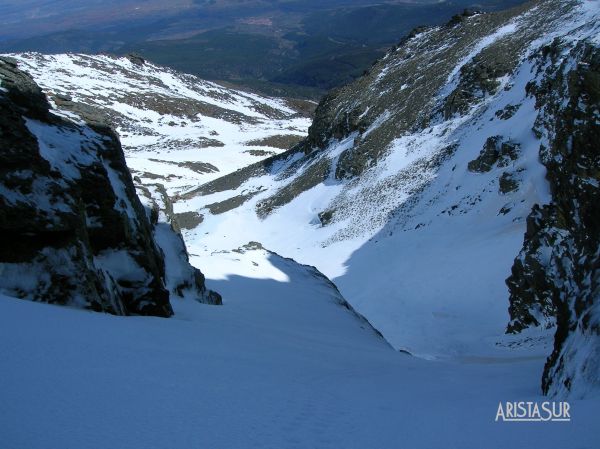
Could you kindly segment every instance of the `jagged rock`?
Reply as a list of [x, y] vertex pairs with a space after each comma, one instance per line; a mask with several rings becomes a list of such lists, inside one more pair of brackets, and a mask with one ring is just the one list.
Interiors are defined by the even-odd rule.
[[147, 62], [146, 61], [143, 57], [136, 53], [131, 53], [126, 56], [129, 61], [136, 65], [143, 65]]
[[492, 136], [487, 139], [479, 156], [468, 164], [469, 171], [481, 173], [488, 172], [495, 166], [501, 167], [505, 167], [509, 165], [511, 161], [514, 161], [518, 159], [520, 145], [517, 143], [509, 141], [505, 141], [501, 136]]
[[138, 184], [137, 188], [141, 199], [146, 206], [148, 218], [152, 226], [154, 239], [164, 255], [165, 261], [165, 285], [172, 295], [182, 298], [191, 298], [205, 304], [222, 305], [222, 299], [219, 294], [206, 288], [204, 275], [196, 268], [190, 265], [188, 253], [183, 239], [180, 233], [182, 227], [180, 223], [178, 214], [174, 213], [173, 204], [162, 184], [148, 184], [144, 185]]
[[31, 118], [46, 118], [50, 107], [46, 97], [39, 86], [35, 82], [31, 76], [17, 68], [17, 61], [12, 58], [6, 57], [0, 57], [0, 78], [2, 81], [2, 87], [7, 90], [6, 95], [12, 102], [14, 107], [25, 113]]
[[[168, 317], [173, 313], [165, 285], [165, 262], [163, 253], [154, 240], [152, 227], [138, 198], [117, 136], [111, 128], [99, 120], [87, 125], [80, 125], [52, 114], [45, 96], [29, 76], [18, 70], [11, 60], [0, 59], [0, 212], [0, 291], [23, 299], [82, 307], [122, 315], [136, 314]], [[196, 275], [197, 284], [202, 276]]]
[[447, 97], [443, 110], [444, 118], [449, 119], [456, 114], [465, 114], [473, 104], [490, 95], [494, 94], [500, 85], [499, 79], [503, 76], [509, 73], [514, 65], [514, 54], [510, 51], [503, 57], [499, 57], [498, 53], [489, 55], [483, 52], [461, 68], [461, 78], [457, 88]]
[[516, 260], [512, 268], [512, 275], [506, 280], [511, 292], [509, 312], [512, 319], [507, 328], [507, 333], [517, 333], [530, 326], [542, 326], [549, 328], [555, 325], [556, 308], [551, 299], [554, 291], [554, 283], [547, 277], [544, 262], [546, 258], [544, 252], [562, 238], [560, 232], [542, 234], [542, 230], [547, 228], [553, 211], [548, 207], [543, 209], [536, 205], [527, 219], [527, 231], [525, 235], [525, 246]]
[[52, 98], [57, 106], [62, 109], [67, 110], [79, 116], [91, 126], [107, 127], [112, 124], [110, 114], [95, 106], [92, 106], [81, 102], [73, 101], [73, 99], [70, 95], [56, 94]]
[[556, 322], [557, 327], [553, 352], [546, 364], [542, 381], [543, 392], [552, 395], [584, 395], [588, 390], [600, 387], [600, 215], [597, 205], [600, 200], [600, 154], [598, 147], [600, 136], [598, 93], [598, 81], [600, 74], [600, 49], [589, 43], [579, 43], [575, 46], [555, 40], [552, 44], [541, 49], [535, 60], [535, 67], [542, 76], [540, 82], [528, 84], [528, 93], [535, 97], [539, 114], [534, 131], [543, 141], [539, 154], [545, 166], [552, 193], [552, 204], [534, 208], [528, 219], [528, 227], [523, 248], [516, 260], [509, 280], [511, 322], [508, 327], [508, 332], [516, 332], [528, 326], [550, 325]]
[[477, 10], [465, 9], [464, 9], [462, 13], [463, 14], [457, 14], [453, 16], [450, 20], [447, 25], [449, 26], [453, 26], [457, 25], [461, 23], [467, 18], [471, 17], [477, 14], [481, 14], [481, 12]]
[[306, 154], [310, 154], [313, 150], [325, 147], [330, 139], [336, 139], [340, 140], [355, 131], [366, 130], [366, 122], [361, 122], [359, 111], [355, 109], [347, 111], [340, 111], [339, 108], [338, 90], [333, 90], [321, 100], [315, 112], [315, 117], [309, 131], [308, 138], [303, 142], [301, 147]]
[[519, 181], [514, 176], [514, 174], [508, 172], [504, 172], [499, 180], [499, 193], [503, 194], [507, 194], [514, 191], [518, 190], [519, 186]]
[[319, 213], [318, 216], [320, 222], [322, 226], [326, 226], [332, 222], [335, 211], [329, 210], [328, 211], [324, 211]]
[[521, 106], [522, 105], [507, 105], [504, 109], [497, 111], [495, 115], [500, 119], [503, 120], [507, 120], [513, 117], [516, 112], [518, 111]]

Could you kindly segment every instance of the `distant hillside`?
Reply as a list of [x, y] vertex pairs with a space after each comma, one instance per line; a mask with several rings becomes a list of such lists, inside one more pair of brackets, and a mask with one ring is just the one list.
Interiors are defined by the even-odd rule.
[[368, 0], [299, 1], [295, 0], [270, 1], [184, 0], [169, 3], [169, 8], [155, 1], [144, 2], [142, 8], [133, 2], [119, 2], [118, 14], [114, 14], [116, 2], [89, 2], [75, 9], [76, 0], [64, 0], [50, 9], [42, 2], [30, 0], [23, 7], [14, 2], [0, 7], [0, 52], [40, 51], [46, 53], [87, 53], [108, 52], [120, 55], [136, 52], [153, 61], [206, 79], [232, 82], [272, 95], [318, 98], [327, 90], [350, 82], [362, 74], [379, 57], [415, 26], [440, 24], [465, 8], [495, 10], [520, 3], [524, 0], [495, 1], [456, 0], [445, 2], [403, 2], [388, 0], [374, 5]]

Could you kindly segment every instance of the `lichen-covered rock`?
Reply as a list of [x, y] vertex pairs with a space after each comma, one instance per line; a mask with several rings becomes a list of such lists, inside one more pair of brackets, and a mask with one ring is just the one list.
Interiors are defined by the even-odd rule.
[[528, 92], [535, 97], [539, 113], [534, 132], [542, 139], [540, 155], [545, 166], [552, 193], [552, 204], [534, 208], [528, 220], [528, 226], [523, 249], [515, 261], [511, 276], [507, 281], [511, 293], [510, 306], [511, 321], [507, 331], [516, 332], [528, 326], [551, 325], [555, 322], [557, 326], [554, 349], [546, 364], [542, 382], [543, 392], [552, 395], [582, 395], [591, 389], [600, 387], [600, 210], [598, 206], [600, 199], [600, 110], [598, 82], [600, 78], [600, 48], [588, 42], [574, 43], [556, 40], [553, 44], [541, 49], [535, 62], [539, 82], [529, 83]]
[[77, 306], [120, 315], [136, 314], [168, 317], [173, 313], [169, 300], [169, 292], [165, 287], [165, 260], [163, 252], [156, 244], [152, 227], [138, 198], [118, 139], [114, 132], [99, 120], [90, 124], [74, 122], [54, 113], [38, 86], [9, 59], [0, 59], [0, 240], [0, 291], [13, 296], [36, 301]]
[[484, 51], [470, 62], [461, 68], [461, 79], [454, 91], [447, 97], [443, 109], [443, 114], [445, 119], [449, 119], [456, 114], [466, 114], [473, 104], [483, 99], [487, 96], [494, 94], [500, 85], [499, 79], [509, 73], [514, 66], [515, 62], [515, 51], [498, 52], [497, 50], [490, 54]]

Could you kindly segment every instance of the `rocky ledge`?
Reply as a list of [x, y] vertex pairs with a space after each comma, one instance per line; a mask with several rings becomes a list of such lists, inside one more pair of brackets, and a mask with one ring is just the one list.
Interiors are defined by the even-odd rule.
[[546, 364], [541, 386], [545, 393], [556, 396], [570, 395], [583, 396], [590, 390], [600, 387], [600, 213], [598, 206], [600, 199], [600, 122], [600, 48], [589, 42], [573, 43], [567, 40], [556, 39], [551, 45], [543, 47], [535, 57], [535, 68], [540, 76], [539, 81], [528, 84], [528, 94], [535, 98], [539, 113], [534, 131], [541, 140], [540, 157], [547, 169], [547, 177], [552, 193], [552, 203], [534, 207], [528, 219], [524, 245], [513, 266], [511, 275], [507, 281], [510, 291], [510, 323], [507, 331], [515, 333], [532, 326], [556, 327], [554, 349]]
[[[139, 200], [118, 138], [111, 128], [100, 121], [89, 122], [53, 111], [43, 93], [30, 76], [19, 70], [12, 59], [0, 57], [0, 292], [28, 300], [80, 307], [120, 315], [150, 315], [168, 317], [174, 313], [169, 300], [173, 296], [193, 296], [202, 302], [220, 304], [220, 295], [207, 290], [201, 273], [189, 265], [183, 243], [172, 226], [159, 228], [159, 220], [150, 221], [152, 214]], [[169, 238], [178, 244], [176, 248], [168, 247]]]

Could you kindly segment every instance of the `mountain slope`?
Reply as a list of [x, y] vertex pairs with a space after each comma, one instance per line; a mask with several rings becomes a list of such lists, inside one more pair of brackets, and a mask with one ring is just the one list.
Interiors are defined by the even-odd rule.
[[[60, 109], [92, 121], [104, 119], [120, 127], [141, 195], [162, 220], [183, 228], [192, 263], [205, 269], [210, 280], [224, 279], [243, 270], [250, 277], [278, 276], [243, 256], [246, 247], [266, 247], [316, 267], [333, 279], [352, 308], [362, 315], [396, 348], [430, 359], [502, 358], [515, 351], [551, 351], [554, 326], [559, 324], [544, 378], [544, 390], [553, 394], [592, 390], [598, 385], [596, 343], [597, 214], [589, 206], [597, 193], [596, 154], [592, 143], [597, 136], [597, 41], [599, 12], [597, 2], [547, 0], [495, 14], [463, 14], [442, 27], [417, 29], [376, 63], [361, 79], [326, 96], [319, 105], [308, 137], [286, 153], [274, 148], [293, 144], [307, 120], [281, 101], [233, 91], [148, 64], [139, 58], [116, 59], [103, 56], [18, 54], [21, 66], [33, 72]], [[577, 355], [574, 341], [582, 341], [587, 349]], [[265, 160], [261, 144], [277, 154]], [[217, 256], [237, 263], [215, 262]], [[573, 141], [582, 149], [572, 153]], [[561, 259], [574, 262], [569, 269]], [[84, 66], [92, 75], [84, 78]]]
[[200, 184], [287, 149], [303, 137], [310, 122], [298, 109], [311, 108], [310, 103], [300, 102], [293, 106], [284, 101], [230, 89], [161, 67], [146, 62], [139, 57], [117, 58], [100, 55], [45, 55], [28, 53], [11, 56], [18, 60], [21, 69], [31, 74], [57, 108], [92, 121], [106, 122], [114, 127], [119, 135], [132, 173], [144, 183], [162, 183], [171, 196], [182, 189]]
[[[559, 67], [564, 57], [586, 65], [581, 52], [567, 57], [569, 51], [585, 42], [594, 47], [599, 29], [598, 2], [542, 1], [501, 13], [458, 17], [443, 27], [418, 30], [374, 65], [369, 74], [352, 84], [331, 93], [319, 105], [308, 139], [291, 151], [184, 193], [175, 210], [198, 210], [206, 217], [199, 229], [185, 233], [195, 263], [202, 264], [212, 252], [253, 241], [305, 263], [313, 264], [334, 280], [347, 300], [395, 346], [425, 357], [459, 357], [492, 354], [514, 345], [544, 345], [549, 353], [550, 333], [539, 327], [516, 337], [502, 337], [506, 327], [509, 292], [505, 281], [523, 244], [527, 218], [534, 204], [546, 204], [556, 200], [547, 180], [547, 166], [540, 161], [540, 148], [545, 141], [538, 128], [552, 126], [555, 115], [544, 124], [540, 101], [530, 87], [545, 77], [539, 67]], [[552, 61], [543, 62], [554, 39], [563, 43]]]
[[[59, 109], [51, 109], [41, 90], [10, 60], [0, 59], [0, 386], [0, 434], [7, 447], [45, 448], [365, 448], [376, 447], [504, 449], [508, 447], [594, 448], [600, 436], [597, 420], [598, 396], [598, 170], [600, 5], [596, 2], [549, 0], [498, 15], [460, 16], [444, 27], [416, 31], [356, 83], [330, 94], [320, 105], [308, 138], [291, 150], [190, 189], [177, 179], [165, 186], [143, 172], [135, 187], [117, 137], [102, 121], [113, 120], [127, 136], [146, 113], [155, 130], [135, 137], [148, 153], [159, 151], [164, 157], [154, 175], [167, 178], [180, 152], [161, 148], [170, 141], [183, 152], [194, 145], [177, 140], [186, 127], [168, 133], [148, 107], [136, 107], [135, 99], [178, 105], [188, 97], [173, 94], [170, 103], [155, 78], [171, 73], [179, 90], [184, 77], [157, 68], [134, 69], [144, 61], [106, 59], [88, 86], [82, 72], [67, 67], [99, 61], [79, 56], [56, 57], [67, 66], [61, 96], [51, 92], [63, 82], [58, 64], [51, 73], [32, 67]], [[208, 307], [195, 301], [172, 301], [173, 318], [123, 317], [20, 301], [25, 297], [58, 303], [66, 297], [64, 287], [105, 283], [108, 300], [86, 306], [96, 310], [169, 315], [165, 294], [210, 298], [200, 273], [189, 266], [187, 253], [177, 230], [185, 220], [194, 263], [205, 268], [208, 286], [224, 294], [224, 307]], [[569, 399], [572, 422], [496, 422], [499, 403], [542, 405], [544, 393]], [[265, 250], [262, 244], [327, 270], [340, 289], [314, 268]], [[266, 103], [237, 97], [229, 103], [249, 111]], [[27, 285], [59, 288], [59, 292], [10, 285], [26, 277]], [[219, 99], [193, 101], [192, 113]], [[126, 107], [120, 101], [131, 85], [135, 94]], [[354, 310], [361, 313], [382, 332], [392, 347]], [[80, 269], [65, 276], [69, 264], [88, 264]], [[95, 298], [87, 290], [72, 300]], [[554, 353], [548, 355], [555, 321]], [[205, 175], [188, 175], [191, 186]], [[122, 64], [122, 78], [109, 72]], [[34, 254], [34, 263], [14, 259]], [[544, 363], [543, 391], [537, 386]], [[270, 145], [286, 140], [268, 135]], [[221, 115], [215, 125], [228, 126]], [[394, 349], [407, 349], [421, 358]]]

